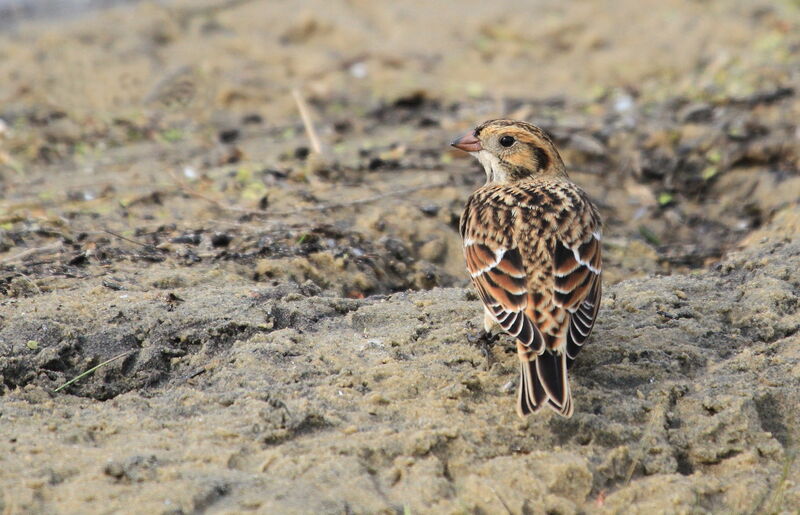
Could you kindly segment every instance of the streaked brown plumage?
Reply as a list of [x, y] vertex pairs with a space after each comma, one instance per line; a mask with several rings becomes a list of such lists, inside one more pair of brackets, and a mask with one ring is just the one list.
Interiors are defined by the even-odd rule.
[[468, 271], [485, 307], [485, 327], [488, 332], [496, 325], [515, 338], [521, 366], [517, 411], [522, 418], [546, 405], [567, 418], [573, 414], [573, 407], [567, 371], [590, 334], [596, 318], [601, 296], [601, 221], [598, 211], [583, 191], [570, 181], [559, 153], [550, 139], [541, 129], [528, 123], [510, 120], [490, 120], [453, 142], [453, 146], [471, 153], [482, 163], [487, 175], [487, 183], [470, 195], [460, 223]]

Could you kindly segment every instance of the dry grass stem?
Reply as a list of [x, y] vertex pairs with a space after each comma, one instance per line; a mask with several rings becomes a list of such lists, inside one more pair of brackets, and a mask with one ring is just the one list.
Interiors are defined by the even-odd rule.
[[292, 89], [292, 95], [298, 108], [306, 133], [310, 141], [313, 151], [318, 154], [322, 155], [322, 146], [312, 121], [309, 108], [305, 100], [297, 89]]

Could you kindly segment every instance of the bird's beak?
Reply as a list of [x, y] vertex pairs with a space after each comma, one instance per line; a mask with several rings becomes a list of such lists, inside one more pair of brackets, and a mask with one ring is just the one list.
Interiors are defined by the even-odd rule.
[[470, 132], [458, 138], [451, 143], [452, 146], [466, 152], [477, 152], [483, 150], [480, 142], [473, 132]]

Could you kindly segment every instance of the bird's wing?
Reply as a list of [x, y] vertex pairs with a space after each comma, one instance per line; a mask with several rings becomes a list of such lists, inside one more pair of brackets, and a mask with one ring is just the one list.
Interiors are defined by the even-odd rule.
[[461, 230], [467, 267], [473, 282], [485, 306], [491, 313], [502, 329], [536, 354], [543, 352], [544, 343], [542, 336], [529, 315], [529, 306], [534, 305], [528, 286], [528, 279], [520, 249], [515, 245], [512, 231], [512, 206], [492, 197], [478, 198], [473, 194], [461, 219]]
[[576, 217], [580, 226], [574, 226], [569, 234], [556, 239], [553, 254], [554, 293], [553, 298], [554, 305], [569, 312], [569, 324], [566, 334], [565, 349], [570, 365], [591, 333], [599, 308], [602, 288], [601, 279], [602, 268], [601, 249], [601, 234], [597, 217]]

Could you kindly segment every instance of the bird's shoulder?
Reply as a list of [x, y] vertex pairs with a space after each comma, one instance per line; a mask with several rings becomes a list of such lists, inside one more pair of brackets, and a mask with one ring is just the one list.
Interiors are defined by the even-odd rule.
[[551, 239], [556, 238], [568, 244], [585, 240], [594, 233], [600, 235], [602, 223], [598, 210], [581, 188], [567, 180], [531, 180], [508, 184], [488, 184], [476, 190], [469, 198], [461, 220], [461, 233], [464, 238], [499, 235], [488, 239], [507, 244], [509, 240]]

